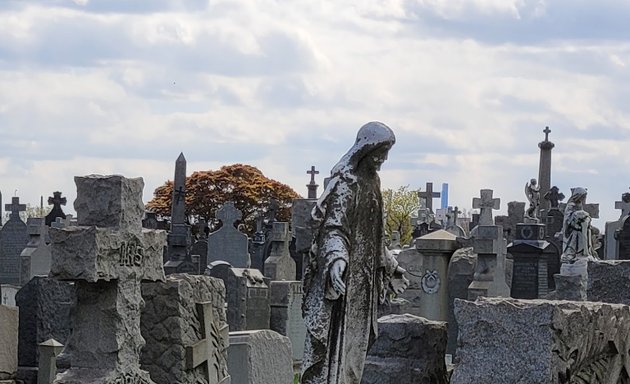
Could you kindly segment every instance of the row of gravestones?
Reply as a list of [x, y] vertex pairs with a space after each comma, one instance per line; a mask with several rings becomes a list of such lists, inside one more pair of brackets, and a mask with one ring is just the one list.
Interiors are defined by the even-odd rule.
[[[226, 287], [219, 280], [204, 276], [175, 275], [165, 279], [162, 263], [162, 251], [166, 237], [163, 231], [142, 230], [143, 207], [141, 199], [143, 183], [141, 179], [128, 179], [118, 176], [107, 177], [89, 176], [76, 178], [78, 226], [51, 229], [52, 253], [51, 277], [64, 283], [77, 296], [72, 300], [55, 300], [45, 295], [35, 307], [40, 316], [25, 316], [24, 321], [44, 322], [67, 313], [68, 303], [72, 301], [72, 330], [66, 339], [66, 346], [58, 365], [67, 369], [56, 376], [55, 383], [91, 383], [198, 382], [201, 376], [209, 382], [225, 382], [232, 370], [225, 370], [229, 366], [239, 367], [236, 376], [249, 375], [262, 383], [290, 383], [292, 375], [292, 355], [289, 338], [266, 329], [270, 321], [289, 335], [296, 322], [294, 314], [299, 314], [301, 286], [292, 282], [271, 282], [271, 296], [260, 275], [249, 269], [224, 268]], [[246, 319], [242, 331], [230, 334], [228, 354], [227, 328], [232, 329], [229, 317], [230, 309], [236, 309], [234, 317]], [[49, 336], [63, 339], [63, 334], [36, 336], [30, 344], [30, 356], [34, 355], [34, 345]], [[246, 305], [225, 308], [225, 299], [231, 300], [231, 293]], [[270, 347], [278, 352], [273, 359], [256, 360], [252, 356], [266, 356]], [[3, 326], [0, 333], [14, 335], [11, 328]], [[31, 284], [38, 285], [47, 278], [35, 278]], [[20, 296], [29, 296], [30, 282]], [[51, 302], [66, 303], [60, 311]], [[149, 356], [142, 365], [140, 350]], [[269, 315], [265, 318], [257, 314], [266, 309]], [[234, 329], [240, 329], [236, 321]]]
[[14, 197], [11, 204], [7, 204], [4, 208], [11, 212], [8, 220], [0, 230], [0, 284], [19, 287], [29, 281], [33, 276], [49, 274], [50, 266], [50, 250], [48, 234], [48, 228], [66, 225], [72, 221], [72, 215], [66, 215], [60, 207], [66, 203], [66, 199], [61, 196], [61, 192], [54, 192], [53, 196], [49, 198], [48, 203], [53, 206], [50, 213], [45, 218], [28, 218], [25, 224], [20, 217], [20, 212], [26, 211], [26, 205], [19, 203], [19, 197]]

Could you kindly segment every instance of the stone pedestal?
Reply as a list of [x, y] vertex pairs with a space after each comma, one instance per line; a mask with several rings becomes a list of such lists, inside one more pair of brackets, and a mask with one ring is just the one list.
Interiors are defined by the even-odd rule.
[[65, 346], [52, 338], [38, 345], [39, 356], [39, 366], [37, 374], [37, 384], [51, 384], [56, 376], [57, 369], [56, 364], [57, 357], [62, 351]]
[[562, 264], [560, 272], [561, 273], [554, 276], [556, 284], [556, 291], [555, 298], [562, 300], [584, 301], [587, 300], [587, 281], [588, 277], [587, 272], [587, 267], [588, 263], [586, 258], [575, 261], [573, 264]]
[[550, 281], [548, 261], [552, 254], [555, 254], [555, 250], [549, 242], [545, 240], [545, 224], [529, 223], [527, 224], [518, 224], [516, 228], [517, 229], [516, 238], [513, 243], [508, 246], [508, 252], [513, 258], [513, 269], [511, 291], [511, 297], [522, 299], [534, 299], [543, 297], [555, 288], [555, 282]]
[[473, 281], [468, 289], [468, 300], [475, 300], [478, 296], [490, 297], [509, 297], [510, 290], [505, 279], [505, 265], [506, 245], [503, 235], [503, 231], [501, 226], [489, 225], [478, 225], [476, 231], [477, 232], [473, 242], [473, 250], [477, 255], [477, 261]]
[[454, 251], [459, 248], [456, 236], [444, 230], [439, 230], [416, 239], [416, 248], [422, 255], [422, 276], [420, 279], [420, 286], [419, 315], [430, 320], [446, 321], [448, 317], [448, 283], [447, 272], [450, 259]]

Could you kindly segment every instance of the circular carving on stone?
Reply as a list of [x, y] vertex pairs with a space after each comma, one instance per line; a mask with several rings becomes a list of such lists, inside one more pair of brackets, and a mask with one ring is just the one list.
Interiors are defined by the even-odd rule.
[[437, 270], [429, 271], [427, 269], [421, 280], [421, 285], [424, 292], [428, 294], [432, 294], [437, 293], [440, 287], [440, 283], [441, 283], [439, 275]]

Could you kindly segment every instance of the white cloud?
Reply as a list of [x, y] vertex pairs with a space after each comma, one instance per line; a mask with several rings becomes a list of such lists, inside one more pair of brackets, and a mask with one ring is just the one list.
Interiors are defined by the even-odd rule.
[[[422, 1], [393, 0], [279, 3], [274, 1], [153, 2], [148, 6], [94, 0], [78, 5], [71, 1], [19, 3], [0, 9], [0, 82], [10, 85], [0, 88], [0, 174], [5, 195], [17, 187], [25, 202], [38, 203], [40, 194], [74, 190], [72, 176], [90, 173], [117, 173], [145, 177], [148, 199], [153, 189], [172, 177], [173, 162], [181, 150], [186, 154], [191, 171], [238, 162], [250, 163], [305, 194], [306, 169], [315, 164], [324, 175], [352, 143], [357, 129], [367, 121], [380, 120], [393, 127], [399, 139], [383, 169], [382, 185], [423, 187], [426, 181], [451, 183], [451, 203], [466, 208], [482, 188], [493, 188], [502, 201], [523, 200], [522, 186], [538, 169], [538, 142], [543, 138], [542, 129], [550, 124], [555, 143], [553, 179], [566, 194], [571, 186], [583, 183], [602, 205], [602, 215], [616, 216], [613, 202], [626, 190], [622, 176], [629, 165], [624, 150], [630, 142], [626, 84], [630, 79], [624, 64], [630, 60], [630, 44], [618, 38], [622, 27], [615, 21], [626, 8], [606, 2], [598, 7], [562, 1], [563, 11], [581, 21], [586, 9], [599, 16], [611, 12], [611, 24], [587, 22], [572, 30], [570, 17], [559, 13], [559, 4], [528, 0]], [[599, 27], [591, 39], [584, 36]]]

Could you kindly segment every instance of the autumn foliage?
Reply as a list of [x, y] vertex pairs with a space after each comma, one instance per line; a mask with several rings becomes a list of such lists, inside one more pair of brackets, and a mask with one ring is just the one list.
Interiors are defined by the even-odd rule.
[[[242, 221], [246, 230], [251, 235], [255, 229], [256, 213], [267, 214], [273, 198], [278, 202], [277, 221], [290, 221], [290, 208], [292, 200], [300, 197], [291, 187], [272, 179], [265, 177], [261, 171], [253, 166], [241, 164], [232, 165], [224, 166], [217, 170], [199, 171], [195, 172], [186, 179], [186, 194], [185, 199], [187, 216], [192, 218], [203, 219], [212, 224], [216, 212], [225, 202], [232, 201], [238, 209], [242, 211]], [[146, 204], [146, 208], [163, 216], [170, 216], [173, 186], [173, 182], [168, 180], [165, 184], [155, 189], [153, 199]]]

